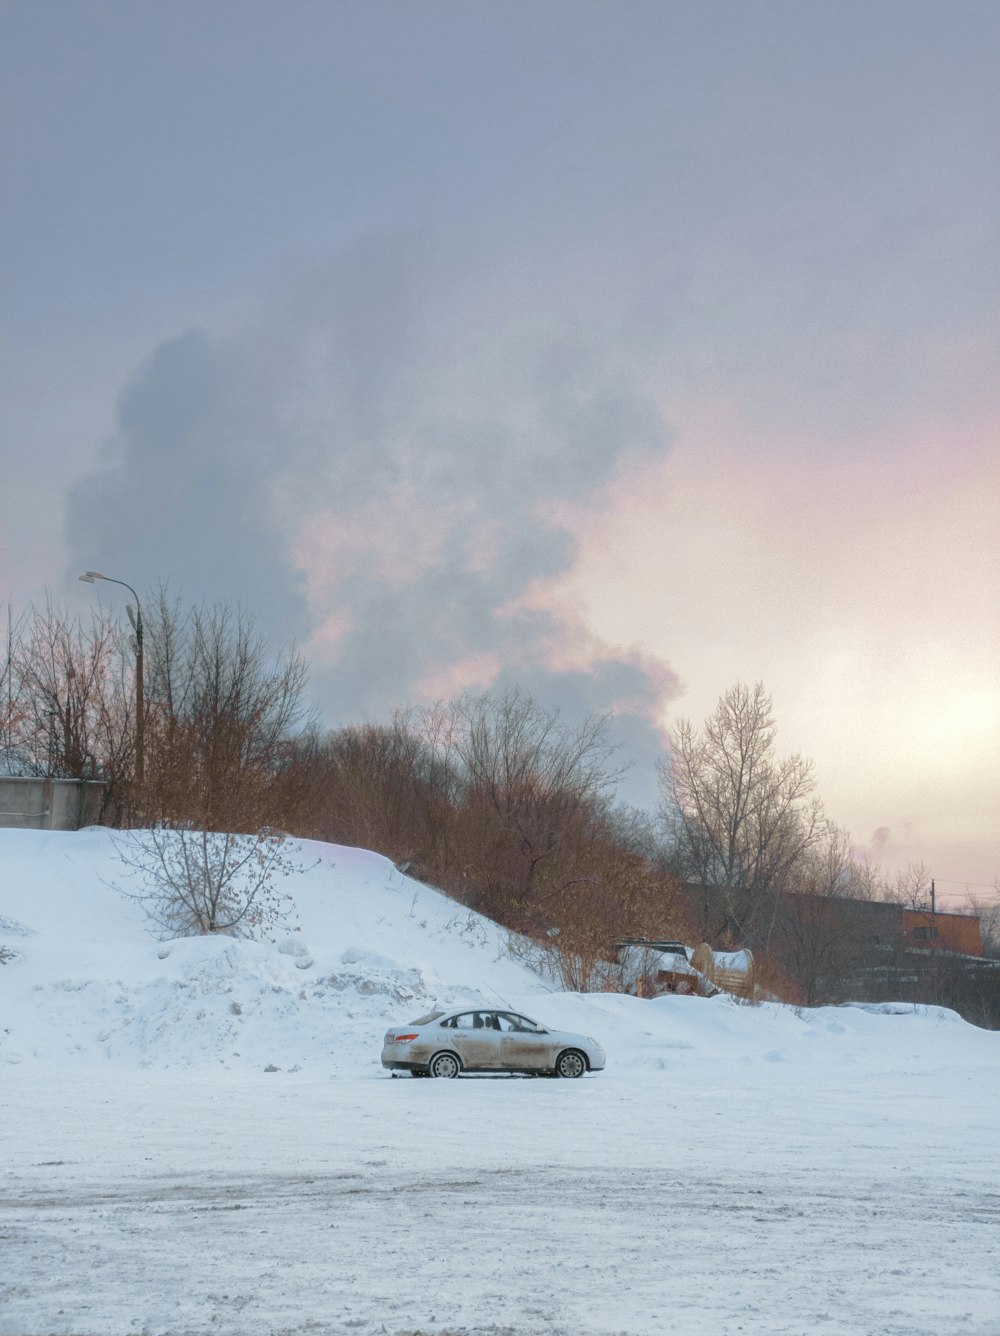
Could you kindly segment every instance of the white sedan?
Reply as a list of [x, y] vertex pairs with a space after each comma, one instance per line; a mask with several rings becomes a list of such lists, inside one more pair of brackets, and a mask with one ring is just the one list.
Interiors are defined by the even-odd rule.
[[405, 1026], [395, 1027], [386, 1031], [381, 1058], [382, 1066], [393, 1071], [409, 1071], [415, 1076], [454, 1078], [465, 1072], [513, 1072], [577, 1078], [590, 1071], [601, 1071], [605, 1065], [605, 1052], [594, 1039], [571, 1033], [551, 1030], [523, 1015], [510, 1010], [467, 1008], [445, 1012], [435, 1011]]

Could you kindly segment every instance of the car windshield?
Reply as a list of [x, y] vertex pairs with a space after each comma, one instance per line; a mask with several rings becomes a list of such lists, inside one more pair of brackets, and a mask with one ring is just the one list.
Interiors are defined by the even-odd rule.
[[425, 1015], [418, 1019], [408, 1023], [410, 1025], [416, 1027], [427, 1025], [445, 1013], [439, 1010], [435, 1010]]

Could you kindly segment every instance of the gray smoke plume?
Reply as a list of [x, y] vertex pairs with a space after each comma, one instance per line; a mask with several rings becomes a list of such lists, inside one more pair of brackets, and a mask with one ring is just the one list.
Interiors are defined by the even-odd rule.
[[73, 490], [66, 522], [75, 561], [147, 588], [163, 580], [186, 600], [227, 599], [256, 612], [260, 627], [279, 643], [294, 638], [308, 646], [314, 694], [331, 724], [382, 716], [469, 659], [492, 665], [485, 685], [518, 683], [571, 719], [589, 710], [615, 710], [617, 735], [644, 761], [663, 748], [653, 715], [678, 688], [670, 669], [609, 652], [585, 671], [552, 673], [549, 650], [573, 632], [549, 614], [514, 607], [535, 580], [567, 570], [575, 556], [574, 540], [551, 515], [552, 504], [594, 494], [627, 460], [667, 448], [661, 417], [631, 371], [613, 331], [538, 311], [509, 295], [469, 292], [459, 261], [443, 261], [412, 240], [369, 242], [271, 308], [252, 325], [224, 337], [193, 330], [163, 344], [141, 365], [119, 398], [116, 433], [101, 468]]

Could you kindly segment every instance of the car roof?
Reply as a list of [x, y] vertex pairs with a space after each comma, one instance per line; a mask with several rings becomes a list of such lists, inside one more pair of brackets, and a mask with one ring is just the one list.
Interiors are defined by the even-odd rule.
[[526, 1019], [533, 1019], [525, 1013], [505, 1004], [482, 1004], [470, 1003], [440, 1012], [434, 1019], [438, 1020], [461, 1014], [466, 1014], [474, 1012], [498, 1012], [520, 1016]]

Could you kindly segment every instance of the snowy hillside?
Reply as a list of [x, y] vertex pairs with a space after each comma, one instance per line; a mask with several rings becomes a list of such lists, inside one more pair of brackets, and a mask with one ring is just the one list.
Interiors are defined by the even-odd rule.
[[[0, 1336], [558, 1336], [954, 1336], [998, 1336], [1000, 1284], [996, 1263], [1000, 1175], [995, 1149], [1000, 1090], [1000, 1038], [939, 1009], [839, 1007], [807, 1011], [714, 998], [560, 994], [508, 955], [500, 930], [371, 853], [305, 843], [309, 871], [289, 882], [297, 921], [272, 944], [208, 937], [159, 942], [138, 905], [111, 887], [121, 874], [111, 833], [0, 831], [0, 1152], [6, 1171], [0, 1197]], [[487, 1077], [454, 1082], [391, 1080], [378, 1063], [383, 1029], [441, 1003], [502, 1000], [549, 1024], [594, 1035], [608, 1051], [607, 1071], [569, 1082]]]
[[400, 874], [387, 859], [373, 853], [305, 841], [297, 843], [297, 861], [307, 869], [281, 884], [293, 896], [291, 916], [273, 944], [215, 936], [159, 941], [142, 908], [113, 887], [128, 884], [111, 831], [95, 828], [80, 832], [0, 831], [0, 945], [7, 947], [8, 967], [0, 970], [0, 1013], [7, 1017], [0, 1040], [0, 1061], [109, 1059], [160, 1066], [209, 1062], [290, 1065], [323, 1062], [328, 1070], [353, 1072], [373, 1064], [372, 1044], [389, 1022], [427, 1011], [430, 1004], [545, 992], [541, 981], [506, 956], [500, 930], [443, 895]]
[[379, 1072], [378, 1051], [384, 1028], [432, 1008], [469, 1000], [514, 1005], [555, 1026], [597, 1033], [609, 1051], [609, 1064], [624, 1070], [662, 1068], [686, 1053], [691, 1060], [899, 1064], [914, 1056], [954, 1060], [956, 1052], [996, 1054], [1000, 1036], [987, 1035], [939, 1008], [825, 1009], [801, 1012], [780, 1006], [748, 1007], [723, 998], [665, 997], [652, 1002], [612, 995], [564, 995], [511, 957], [503, 930], [442, 894], [401, 874], [388, 860], [374, 853], [308, 841], [297, 842], [298, 861], [306, 870], [283, 883], [294, 899], [286, 929], [266, 944], [213, 935], [161, 941], [139, 905], [115, 888], [128, 884], [113, 832], [95, 827], [81, 832], [0, 831], [0, 945], [7, 963], [0, 971], [0, 1062], [114, 1062], [159, 1068], [194, 1065], [312, 1067], [343, 1075]]

